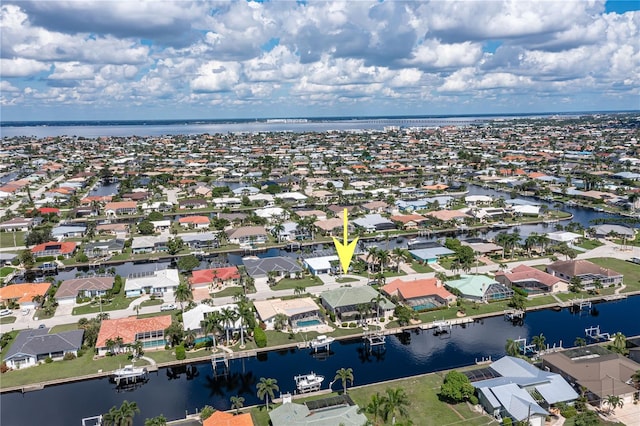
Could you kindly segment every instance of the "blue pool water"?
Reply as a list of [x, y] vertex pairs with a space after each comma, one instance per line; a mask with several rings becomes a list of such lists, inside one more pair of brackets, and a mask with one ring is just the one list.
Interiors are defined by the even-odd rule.
[[319, 325], [323, 323], [319, 320], [315, 319], [312, 320], [307, 320], [297, 321], [296, 325], [298, 326], [296, 327], [306, 327], [310, 326]]
[[415, 311], [419, 311], [431, 309], [438, 307], [435, 304], [426, 302], [428, 303], [426, 303], [422, 304], [414, 306], [413, 305], [413, 310]]
[[212, 338], [210, 337], [198, 337], [200, 338], [196, 338], [195, 341], [196, 344], [205, 342], [210, 341], [212, 341]]

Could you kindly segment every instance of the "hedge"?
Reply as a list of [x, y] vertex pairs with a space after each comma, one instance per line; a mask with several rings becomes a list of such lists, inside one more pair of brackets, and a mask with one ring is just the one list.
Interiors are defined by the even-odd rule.
[[258, 326], [257, 325], [254, 329], [254, 339], [256, 344], [258, 348], [263, 348], [267, 346], [267, 337], [265, 331], [263, 330]]

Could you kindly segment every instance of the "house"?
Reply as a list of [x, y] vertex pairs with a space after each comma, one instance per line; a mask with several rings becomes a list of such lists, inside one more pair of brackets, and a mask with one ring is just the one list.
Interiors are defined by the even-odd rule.
[[106, 216], [111, 216], [113, 217], [123, 215], [129, 215], [137, 213], [137, 203], [134, 201], [122, 201], [118, 202], [110, 202], [105, 204], [104, 210]]
[[179, 273], [177, 269], [166, 269], [162, 270], [137, 273], [129, 275], [125, 282], [125, 293], [126, 297], [137, 297], [143, 294], [159, 295], [160, 297], [173, 296], [173, 293], [180, 283]]
[[102, 320], [96, 343], [96, 349], [99, 356], [105, 356], [109, 349], [108, 346], [109, 341], [114, 341], [119, 338], [122, 339], [122, 346], [116, 351], [126, 351], [125, 346], [131, 345], [138, 341], [141, 342], [145, 350], [164, 348], [166, 344], [164, 331], [172, 324], [172, 315], [165, 315], [148, 318], [138, 318], [134, 316], [120, 319], [110, 319]]
[[264, 227], [260, 226], [246, 226], [226, 231], [228, 239], [231, 244], [238, 244], [242, 245], [251, 244], [263, 244], [267, 242], [267, 233]]
[[148, 236], [134, 237], [131, 245], [132, 253], [135, 254], [156, 252], [167, 251], [167, 243], [172, 236], [166, 235], [152, 236]]
[[427, 215], [445, 222], [454, 221], [462, 221], [467, 218], [472, 217], [467, 214], [461, 210], [438, 210], [436, 211], [432, 211], [425, 214]]
[[224, 267], [211, 269], [197, 270], [192, 270], [192, 275], [189, 281], [193, 289], [200, 288], [206, 288], [211, 292], [215, 288], [219, 288], [220, 286], [239, 285], [241, 276], [237, 267], [235, 266], [228, 267]]
[[604, 224], [591, 227], [593, 233], [595, 237], [600, 238], [610, 238], [613, 236], [617, 236], [618, 238], [625, 237], [628, 239], [632, 239], [635, 238], [635, 233], [636, 231], [632, 228], [626, 226], [614, 224]]
[[337, 269], [337, 268], [333, 266], [338, 264], [339, 260], [338, 256], [334, 255], [329, 256], [316, 257], [308, 258], [304, 258], [303, 265], [308, 269], [311, 274], [316, 276], [322, 274], [327, 274]]
[[69, 258], [73, 256], [75, 252], [77, 245], [75, 242], [49, 242], [37, 245], [32, 248], [31, 251], [36, 258], [41, 257], [52, 256], [56, 257], [58, 256], [62, 256], [65, 258]]
[[11, 301], [18, 303], [23, 308], [27, 307], [32, 308], [39, 306], [41, 302], [34, 302], [33, 298], [44, 298], [51, 285], [48, 281], [41, 283], [26, 283], [12, 284], [0, 287], [0, 303], [5, 304]]
[[162, 220], [152, 221], [150, 223], [152, 224], [154, 228], [154, 232], [162, 232], [162, 231], [170, 229], [171, 225], [171, 220], [167, 219]]
[[115, 235], [119, 238], [126, 238], [128, 234], [129, 230], [129, 225], [122, 223], [105, 223], [96, 225], [96, 231], [100, 234]]
[[564, 403], [571, 403], [578, 398], [578, 394], [560, 375], [541, 370], [520, 358], [506, 356], [488, 365], [487, 372], [479, 377], [490, 377], [483, 380], [474, 380], [476, 376], [472, 370], [468, 375], [477, 391], [479, 401], [485, 410], [491, 415], [497, 418], [510, 418], [516, 422], [526, 421], [533, 426], [543, 426], [550, 407], [555, 404]]
[[584, 236], [576, 233], [564, 231], [558, 231], [556, 232], [552, 232], [545, 234], [549, 240], [561, 243], [573, 244]]
[[206, 199], [198, 198], [194, 199], [190, 199], [184, 200], [179, 201], [179, 207], [178, 205], [179, 210], [188, 210], [203, 209], [208, 207], [208, 203]]
[[421, 224], [428, 220], [424, 216], [417, 214], [407, 214], [403, 215], [395, 215], [390, 217], [390, 220], [394, 222], [401, 223], [402, 229], [406, 230], [417, 229]]
[[511, 287], [519, 287], [531, 294], [544, 293], [561, 292], [568, 291], [568, 286], [567, 282], [560, 278], [540, 270], [527, 265], [520, 265], [507, 272], [500, 271], [495, 273], [495, 279], [503, 285]]
[[445, 247], [438, 246], [434, 247], [420, 249], [408, 250], [412, 257], [419, 261], [427, 264], [436, 263], [440, 257], [448, 256], [454, 254], [455, 252]]
[[365, 203], [360, 206], [362, 210], [368, 213], [382, 213], [386, 212], [389, 207], [389, 206], [386, 202], [382, 201], [373, 201], [371, 202]]
[[435, 308], [443, 306], [448, 306], [456, 302], [456, 296], [451, 293], [444, 287], [440, 281], [435, 278], [426, 278], [424, 279], [415, 279], [411, 281], [405, 281], [396, 279], [380, 288], [381, 290], [390, 297], [394, 296], [417, 311]]
[[586, 260], [568, 260], [566, 261], [557, 261], [547, 266], [546, 271], [550, 274], [560, 278], [566, 281], [570, 281], [574, 276], [580, 278], [581, 285], [586, 289], [594, 289], [598, 280], [604, 287], [622, 284], [623, 280], [623, 275], [611, 269], [605, 268]]
[[[344, 219], [336, 217], [337, 218], [333, 218], [324, 220], [319, 220], [314, 222], [314, 226], [318, 228], [323, 233], [326, 235], [342, 235], [344, 224]], [[351, 231], [354, 229], [352, 224], [350, 222], [348, 225], [348, 230]]]
[[198, 250], [208, 248], [216, 248], [219, 246], [218, 237], [217, 233], [211, 232], [199, 232], [195, 233], [185, 233], [178, 235], [186, 246], [193, 250]]
[[17, 232], [22, 231], [24, 232], [29, 231], [34, 224], [34, 218], [12, 218], [14, 219], [7, 220], [0, 223], [0, 230], [7, 232]]
[[268, 272], [274, 271], [277, 277], [285, 277], [294, 278], [298, 272], [302, 272], [302, 268], [294, 258], [277, 256], [279, 257], [262, 258], [264, 259], [254, 258], [244, 258], [243, 261], [247, 274], [255, 279], [264, 278], [268, 277]]
[[237, 316], [233, 323], [221, 324], [222, 327], [231, 331], [239, 331], [241, 327], [246, 327], [246, 326], [239, 317], [238, 305], [234, 304], [228, 304], [215, 306], [211, 306], [204, 304], [200, 304], [183, 313], [183, 327], [185, 331], [190, 330], [194, 331], [197, 335], [204, 335], [205, 331], [202, 326], [202, 322], [210, 313], [217, 312], [219, 313], [225, 310], [232, 310]]
[[61, 283], [55, 295], [56, 301], [60, 304], [75, 303], [77, 297], [89, 297], [91, 298], [106, 295], [107, 291], [113, 288], [114, 281], [114, 277], [94, 277], [90, 276], [86, 277], [66, 280]]
[[253, 419], [251, 413], [244, 413], [234, 414], [220, 410], [216, 411], [209, 417], [202, 422], [202, 426], [254, 426]]
[[323, 324], [324, 320], [319, 307], [309, 296], [304, 298], [299, 298], [284, 300], [278, 298], [259, 301], [254, 301], [254, 306], [260, 320], [265, 323], [268, 329], [273, 330], [276, 315], [283, 314], [288, 318], [289, 325], [294, 329], [304, 327], [315, 321], [314, 325]]
[[179, 218], [179, 224], [185, 227], [199, 229], [207, 229], [210, 225], [210, 221], [209, 217], [205, 216], [188, 216]]
[[328, 425], [361, 426], [368, 423], [368, 419], [361, 411], [360, 407], [352, 401], [348, 394], [326, 398], [312, 401], [308, 401], [302, 404], [292, 402], [291, 395], [287, 396], [283, 395], [283, 400], [281, 405], [269, 412], [270, 423], [274, 426], [323, 426]]
[[619, 354], [611, 352], [599, 345], [591, 345], [558, 352], [542, 355], [542, 364], [544, 368], [561, 375], [568, 381], [580, 387], [584, 386], [587, 390], [586, 395], [588, 400], [593, 404], [602, 406], [607, 396], [612, 395], [620, 397], [625, 405], [633, 403], [633, 396], [637, 391], [631, 384], [631, 376], [640, 369], [640, 364]]
[[353, 224], [358, 228], [363, 228], [365, 231], [370, 233], [379, 231], [392, 230], [396, 229], [395, 223], [383, 217], [379, 214], [366, 214], [363, 218], [359, 218], [352, 221]]
[[296, 210], [295, 213], [299, 218], [314, 217], [318, 220], [325, 220], [327, 219], [327, 215], [324, 211], [320, 210], [310, 210], [307, 209], [303, 210]]
[[51, 334], [49, 334], [50, 328], [40, 328], [21, 331], [16, 337], [13, 343], [4, 356], [3, 360], [10, 369], [20, 369], [34, 366], [44, 361], [48, 358], [55, 360], [59, 360], [63, 359], [65, 355], [70, 354], [77, 356], [77, 352], [81, 349], [83, 341], [84, 330], [74, 330]]
[[78, 225], [73, 226], [65, 225], [61, 225], [54, 227], [51, 231], [52, 237], [58, 241], [61, 241], [66, 238], [82, 238], [86, 232], [86, 226]]
[[[376, 290], [369, 286], [363, 286], [361, 287], [342, 287], [335, 289], [322, 292], [320, 296], [322, 305], [330, 312], [334, 314], [339, 320], [344, 321], [354, 319], [359, 316], [358, 305], [366, 304], [373, 307], [374, 310], [378, 309], [381, 317], [387, 317], [393, 313], [395, 305], [386, 298], [381, 296]], [[379, 304], [374, 301], [381, 297]]]
[[515, 293], [512, 289], [484, 275], [462, 275], [460, 279], [446, 282], [446, 287], [451, 290], [455, 289], [460, 292], [460, 296], [466, 299], [477, 301], [486, 302], [498, 300], [503, 300], [511, 297]]
[[87, 257], [92, 258], [107, 256], [111, 256], [121, 254], [124, 249], [125, 241], [124, 239], [115, 238], [115, 239], [94, 242], [90, 242], [84, 245], [84, 253]]

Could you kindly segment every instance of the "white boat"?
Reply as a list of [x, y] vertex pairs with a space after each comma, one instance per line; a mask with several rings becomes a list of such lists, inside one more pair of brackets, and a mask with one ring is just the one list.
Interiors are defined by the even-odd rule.
[[310, 344], [311, 348], [316, 349], [325, 347], [328, 348], [329, 346], [335, 339], [334, 337], [323, 335], [318, 335], [315, 339], [311, 340]]
[[146, 379], [148, 374], [146, 367], [136, 367], [133, 365], [125, 365], [125, 366], [114, 371], [111, 376], [113, 381], [117, 383], [123, 382], [128, 383]]
[[304, 393], [319, 390], [324, 380], [324, 376], [316, 374], [312, 372], [304, 375], [295, 376], [294, 379], [296, 383], [296, 386], [299, 392]]

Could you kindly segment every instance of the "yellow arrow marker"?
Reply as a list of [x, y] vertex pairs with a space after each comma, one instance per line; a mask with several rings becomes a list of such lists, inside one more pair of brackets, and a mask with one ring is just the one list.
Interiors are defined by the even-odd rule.
[[334, 244], [339, 257], [343, 272], [346, 274], [349, 268], [356, 246], [358, 238], [357, 237], [350, 243], [348, 243], [348, 212], [346, 207], [343, 212], [344, 225], [343, 228], [343, 244], [337, 238], [333, 237]]

